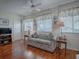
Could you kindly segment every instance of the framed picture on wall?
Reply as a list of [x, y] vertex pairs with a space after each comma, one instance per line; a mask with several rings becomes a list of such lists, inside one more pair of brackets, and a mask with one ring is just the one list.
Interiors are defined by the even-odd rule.
[[9, 25], [9, 20], [4, 18], [0, 18], [0, 25], [5, 25], [5, 26]]

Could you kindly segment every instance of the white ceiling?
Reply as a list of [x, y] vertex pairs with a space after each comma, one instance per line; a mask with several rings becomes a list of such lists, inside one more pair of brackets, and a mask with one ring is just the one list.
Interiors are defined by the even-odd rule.
[[[0, 10], [9, 12], [14, 13], [21, 15], [29, 15], [33, 13], [40, 12], [38, 11], [34, 11], [30, 6], [30, 2], [29, 1], [31, 0], [0, 0]], [[34, 1], [34, 5], [35, 4], [41, 3], [42, 4], [38, 6], [35, 8], [40, 8], [42, 10], [40, 11], [46, 10], [46, 9], [55, 7], [59, 5], [65, 4], [76, 0], [32, 0]]]

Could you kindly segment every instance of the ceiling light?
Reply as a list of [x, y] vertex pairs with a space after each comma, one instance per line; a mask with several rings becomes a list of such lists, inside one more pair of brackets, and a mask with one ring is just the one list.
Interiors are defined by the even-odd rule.
[[36, 11], [41, 11], [41, 9], [37, 8], [36, 7]]

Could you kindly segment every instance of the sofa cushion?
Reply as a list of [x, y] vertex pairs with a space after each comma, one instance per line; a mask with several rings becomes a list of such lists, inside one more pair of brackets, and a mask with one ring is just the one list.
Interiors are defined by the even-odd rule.
[[50, 45], [51, 43], [51, 41], [38, 38], [31, 38], [30, 41], [34, 41], [42, 44]]
[[38, 38], [39, 37], [36, 31], [35, 33], [30, 36], [33, 38]]
[[39, 38], [31, 38], [28, 40], [33, 41], [39, 41]]
[[54, 37], [52, 33], [48, 33], [50, 34], [48, 35], [51, 42], [54, 38]]
[[46, 34], [39, 34], [39, 38], [45, 40], [49, 40], [49, 36]]
[[39, 34], [39, 38], [44, 40], [48, 40], [52, 41], [53, 37], [52, 33], [47, 33], [49, 34]]
[[38, 42], [43, 44], [50, 45], [51, 43], [51, 41], [47, 40], [39, 39], [39, 41]]

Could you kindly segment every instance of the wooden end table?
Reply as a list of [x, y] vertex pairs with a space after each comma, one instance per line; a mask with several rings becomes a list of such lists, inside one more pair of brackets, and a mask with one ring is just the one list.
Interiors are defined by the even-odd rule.
[[29, 35], [24, 35], [24, 41], [26, 37], [29, 37]]
[[57, 48], [61, 49], [60, 48], [62, 43], [63, 44], [65, 45], [65, 57], [66, 55], [67, 44], [67, 40], [59, 40], [55, 41], [57, 42]]
[[24, 45], [26, 45], [27, 41], [26, 40], [26, 36], [28, 41], [29, 35], [24, 35]]

